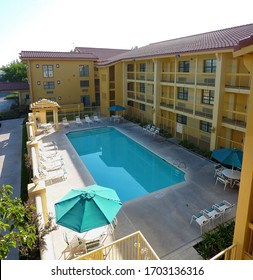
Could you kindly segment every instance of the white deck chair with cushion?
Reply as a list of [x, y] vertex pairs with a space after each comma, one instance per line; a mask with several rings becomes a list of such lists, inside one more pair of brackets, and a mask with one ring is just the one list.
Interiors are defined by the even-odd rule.
[[64, 127], [69, 127], [70, 125], [66, 117], [65, 116], [62, 120], [62, 123]]
[[209, 209], [205, 209], [201, 211], [206, 217], [211, 219], [213, 227], [214, 225], [215, 227], [215, 220], [220, 219], [221, 223], [222, 221], [222, 214], [219, 210], [219, 212], [215, 209], [211, 208]]
[[80, 118], [81, 117], [76, 117], [76, 124], [79, 125], [83, 125], [83, 123]]
[[46, 157], [43, 153], [39, 155], [40, 159], [40, 161], [47, 162], [63, 161], [63, 160], [62, 156], [58, 155], [47, 157]]
[[85, 115], [85, 122], [89, 124], [89, 125], [93, 123], [93, 122], [88, 115]]
[[60, 179], [65, 180], [66, 178], [67, 173], [65, 169], [60, 169], [52, 171], [47, 171], [43, 169], [41, 170], [40, 171], [40, 179], [45, 180], [43, 181], [48, 182], [48, 180], [51, 184], [54, 180], [56, 180]]
[[222, 216], [224, 222], [224, 219], [225, 215], [232, 211], [232, 210], [235, 205], [236, 204], [232, 204], [225, 200], [222, 201], [224, 202], [218, 203], [213, 205], [212, 208], [221, 213], [222, 213]]
[[207, 217], [202, 213], [200, 212], [199, 214], [195, 215], [193, 215], [191, 219], [190, 224], [194, 221], [200, 226], [201, 235], [203, 232], [203, 228], [205, 225], [209, 225], [209, 224], [211, 220], [212, 219]]
[[93, 117], [94, 121], [100, 123], [101, 121], [100, 117], [99, 119], [97, 115], [94, 115]]
[[42, 168], [48, 171], [51, 171], [59, 169], [63, 167], [64, 165], [63, 161], [59, 161], [47, 162], [40, 161], [40, 164]]
[[57, 147], [57, 143], [54, 141], [50, 141], [45, 143], [41, 142], [41, 145], [46, 148], [47, 147], [52, 147], [50, 146]]
[[44, 157], [49, 158], [51, 158], [57, 156], [58, 156], [58, 151], [57, 150], [53, 150], [43, 151], [40, 150], [40, 155], [41, 153]]
[[214, 177], [216, 177], [218, 175], [222, 174], [222, 172], [221, 174], [222, 170], [226, 169], [220, 164], [216, 164], [215, 167]]

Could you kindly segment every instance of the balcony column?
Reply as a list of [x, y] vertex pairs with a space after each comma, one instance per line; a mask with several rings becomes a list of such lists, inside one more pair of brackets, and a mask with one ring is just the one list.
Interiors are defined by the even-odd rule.
[[215, 93], [213, 109], [213, 116], [212, 127], [210, 143], [210, 150], [214, 150], [216, 147], [216, 142], [221, 126], [222, 121], [223, 103], [224, 89], [223, 91], [225, 81], [224, 81], [225, 65], [224, 60], [222, 54], [217, 54], [216, 57], [217, 61], [216, 66], [215, 87]]
[[[249, 223], [253, 221], [253, 155], [253, 91], [253, 79], [251, 79], [250, 91], [249, 100], [249, 104], [246, 129], [243, 159], [242, 169], [237, 208], [235, 229], [234, 234], [234, 238], [233, 243], [237, 244], [236, 259], [240, 260], [247, 259], [247, 255], [244, 253], [248, 250], [250, 235], [250, 230]], [[249, 55], [244, 55], [244, 63], [252, 77], [253, 74], [253, 52]]]

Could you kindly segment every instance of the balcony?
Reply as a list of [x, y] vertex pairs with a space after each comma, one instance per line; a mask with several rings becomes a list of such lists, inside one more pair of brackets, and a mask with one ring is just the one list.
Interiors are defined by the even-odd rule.
[[213, 111], [212, 106], [205, 106], [201, 104], [202, 105], [196, 105], [195, 111], [195, 115], [198, 116], [203, 117], [208, 119], [212, 119], [213, 115]]
[[173, 98], [161, 97], [160, 106], [163, 107], [169, 108], [172, 109], [174, 108], [174, 100]]
[[159, 260], [159, 258], [145, 238], [139, 231], [132, 234], [113, 242], [98, 249], [88, 253], [76, 258], [76, 260]]
[[249, 95], [250, 83], [250, 74], [246, 73], [240, 73], [232, 74], [234, 73], [230, 73], [225, 75], [225, 85], [226, 91], [230, 92], [239, 93], [248, 93]]
[[193, 104], [188, 102], [178, 101], [176, 101], [175, 109], [178, 111], [191, 114], [193, 113]]

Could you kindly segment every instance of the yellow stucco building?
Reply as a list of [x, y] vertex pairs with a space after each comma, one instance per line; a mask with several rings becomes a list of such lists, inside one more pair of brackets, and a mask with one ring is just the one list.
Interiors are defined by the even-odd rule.
[[100, 73], [101, 111], [104, 115], [108, 115], [108, 106], [118, 103], [126, 107], [126, 114], [134, 117], [142, 122], [149, 122], [169, 132], [174, 137], [191, 142], [196, 145], [211, 150], [217, 147], [232, 147], [243, 149], [249, 104], [251, 76], [241, 57], [234, 57], [234, 48], [238, 42], [253, 33], [253, 24], [230, 28], [152, 44], [119, 55], [99, 64]]
[[27, 65], [28, 78], [30, 90], [30, 103], [43, 99], [48, 99], [52, 101], [56, 101], [60, 105], [77, 105], [87, 107], [93, 107], [100, 106], [100, 81], [98, 73], [97, 64], [102, 60], [104, 60], [111, 56], [122, 53], [128, 50], [114, 49], [90, 48], [77, 48], [71, 52], [53, 52], [31, 51], [21, 51], [20, 56], [21, 61]]

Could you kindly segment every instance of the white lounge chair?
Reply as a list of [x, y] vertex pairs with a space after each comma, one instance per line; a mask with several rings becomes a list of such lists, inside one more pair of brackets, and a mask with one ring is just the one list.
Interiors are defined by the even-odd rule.
[[143, 127], [143, 131], [146, 132], [150, 130], [152, 125], [150, 124], [147, 125]]
[[202, 213], [200, 212], [199, 214], [195, 215], [193, 215], [191, 219], [190, 224], [194, 221], [200, 226], [201, 235], [203, 232], [203, 228], [204, 226], [209, 224], [211, 220], [212, 219], [207, 217]]
[[232, 211], [232, 210], [235, 205], [236, 204], [232, 204], [225, 200], [223, 200], [223, 202], [216, 204], [213, 205], [212, 208], [221, 213], [223, 217], [222, 216], [224, 222], [224, 219], [225, 215]]
[[57, 151], [58, 149], [59, 148], [55, 145], [48, 145], [44, 146], [43, 144], [39, 142], [38, 145], [40, 151], [42, 152], [53, 151]]
[[59, 169], [63, 167], [64, 166], [64, 162], [63, 161], [59, 161], [47, 162], [40, 161], [40, 166], [41, 164], [42, 168], [48, 171], [51, 171]]
[[47, 150], [47, 151], [39, 149], [40, 152], [44, 157], [49, 158], [54, 157], [58, 155], [58, 151], [56, 150]]
[[40, 160], [44, 162], [52, 162], [59, 161], [63, 161], [63, 160], [62, 156], [58, 155], [48, 157], [44, 156], [46, 155], [40, 154]]
[[61, 179], [65, 180], [66, 178], [67, 173], [65, 169], [61, 169], [52, 171], [47, 171], [43, 169], [41, 170], [40, 171], [40, 179], [44, 180], [46, 182], [50, 181], [52, 183], [54, 180]]
[[205, 209], [201, 211], [206, 217], [211, 219], [213, 226], [215, 225], [215, 220], [219, 219], [220, 217], [222, 223], [222, 214], [219, 210], [219, 213], [216, 209], [210, 208], [212, 209]]
[[51, 147], [52, 146], [57, 147], [57, 143], [54, 141], [49, 141], [51, 142], [47, 142], [45, 143], [41, 142], [41, 145], [46, 148], [47, 147]]
[[68, 122], [66, 117], [65, 116], [62, 120], [62, 123], [64, 127], [69, 127], [70, 126], [69, 122]]
[[89, 124], [89, 125], [93, 123], [93, 122], [88, 115], [85, 115], [85, 122]]
[[154, 135], [154, 136], [159, 134], [160, 132], [160, 128], [155, 128], [155, 130], [150, 132], [152, 133], [150, 134]]
[[101, 121], [100, 117], [99, 119], [97, 115], [94, 115], [93, 117], [94, 121], [100, 123]]
[[83, 125], [83, 123], [80, 118], [81, 117], [76, 117], [76, 124], [79, 125]]

